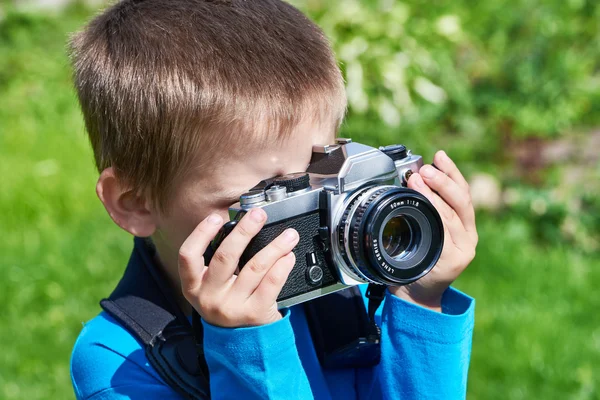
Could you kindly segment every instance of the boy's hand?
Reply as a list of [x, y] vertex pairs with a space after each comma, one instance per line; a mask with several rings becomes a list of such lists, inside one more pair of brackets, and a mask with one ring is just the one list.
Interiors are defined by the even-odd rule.
[[463, 176], [454, 163], [443, 151], [438, 151], [434, 158], [434, 163], [439, 170], [427, 164], [421, 168], [418, 174], [413, 174], [408, 181], [408, 187], [417, 191], [426, 196], [433, 204], [441, 216], [444, 226], [444, 244], [442, 254], [436, 265], [431, 272], [419, 280], [409, 285], [397, 287], [390, 287], [389, 291], [397, 296], [437, 311], [441, 311], [441, 298], [443, 293], [450, 285], [463, 271], [475, 257], [475, 250], [478, 240], [475, 222], [475, 215], [468, 184]]
[[209, 266], [205, 266], [203, 254], [222, 226], [223, 220], [219, 215], [213, 214], [200, 223], [179, 250], [179, 271], [183, 295], [205, 321], [213, 325], [224, 327], [258, 326], [277, 321], [282, 317], [277, 308], [276, 300], [295, 263], [295, 256], [292, 250], [298, 242], [298, 233], [293, 229], [288, 229], [254, 256], [237, 275], [235, 275], [241, 255], [250, 241], [261, 229], [267, 218], [266, 213], [261, 209], [253, 209], [245, 215], [232, 231], [223, 241], [213, 256]]

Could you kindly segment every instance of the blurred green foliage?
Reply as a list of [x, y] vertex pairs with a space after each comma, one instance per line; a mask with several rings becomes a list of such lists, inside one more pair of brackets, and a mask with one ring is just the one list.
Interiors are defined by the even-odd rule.
[[460, 143], [468, 155], [494, 155], [500, 134], [550, 137], [563, 134], [576, 127], [597, 124], [600, 119], [600, 29], [600, 3], [593, 0], [519, 0], [460, 1], [448, 2], [418, 0], [399, 2], [393, 0], [332, 2], [324, 0], [295, 0], [295, 4], [313, 16], [333, 43], [347, 76], [350, 105], [353, 114], [370, 116], [369, 120], [380, 119], [392, 127], [401, 126], [403, 131], [431, 139], [431, 134], [455, 133], [468, 140]]
[[[596, 240], [600, 226], [600, 202], [597, 189], [600, 167], [592, 163], [586, 184], [565, 187], [564, 172], [580, 161], [566, 160], [542, 171], [541, 180], [533, 187], [517, 173], [518, 163], [503, 151], [506, 144], [532, 137], [573, 140], [587, 135], [578, 133], [599, 125], [600, 3], [580, 0], [409, 1], [354, 1], [296, 0], [324, 29], [334, 45], [347, 78], [350, 109], [342, 134], [374, 144], [405, 142], [429, 159], [436, 149], [445, 148], [469, 175], [481, 170], [496, 176], [513, 199], [498, 211], [478, 213], [480, 244], [477, 258], [456, 284], [477, 299], [476, 327], [469, 381], [469, 399], [600, 399], [600, 290], [600, 261]], [[120, 278], [132, 240], [112, 223], [94, 194], [96, 172], [71, 83], [65, 44], [68, 33], [79, 28], [93, 12], [78, 4], [58, 13], [23, 11], [2, 0], [0, 10], [0, 246], [0, 399], [25, 399], [72, 398], [68, 367], [69, 353], [83, 323], [99, 312], [98, 300], [108, 294]]]
[[[600, 165], [598, 157], [577, 176], [564, 176], [564, 168], [555, 176], [543, 170], [534, 190], [526, 187], [528, 171], [519, 171], [522, 166], [511, 153], [531, 143], [527, 139], [538, 138], [540, 147], [547, 140], [579, 138], [576, 133], [600, 125], [600, 2], [593, 0], [499, 0], [447, 2], [416, 0], [402, 2], [387, 0], [333, 2], [325, 0], [295, 0], [291, 1], [313, 17], [331, 40], [346, 78], [349, 103], [349, 119], [341, 134], [375, 145], [402, 141], [428, 158], [438, 149], [443, 148], [456, 160], [467, 175], [481, 171], [492, 173], [504, 188], [513, 188], [518, 195], [513, 198], [508, 211], [530, 219], [539, 229], [538, 238], [548, 244], [557, 244], [565, 240], [591, 253], [600, 251], [600, 224], [588, 215], [600, 215], [600, 205], [597, 194], [600, 190]], [[574, 187], [562, 183], [573, 178], [579, 179]], [[543, 150], [529, 147], [533, 159]], [[577, 160], [566, 160], [573, 165]]]

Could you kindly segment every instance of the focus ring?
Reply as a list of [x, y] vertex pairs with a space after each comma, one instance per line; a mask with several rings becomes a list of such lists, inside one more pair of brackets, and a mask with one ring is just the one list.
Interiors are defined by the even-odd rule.
[[359, 237], [360, 227], [366, 212], [371, 204], [384, 193], [389, 191], [391, 188], [387, 187], [378, 190], [372, 194], [362, 205], [357, 208], [351, 228], [352, 234], [352, 246], [350, 247], [352, 254], [354, 260], [361, 273], [373, 281], [380, 281], [382, 277], [376, 277], [364, 266], [358, 253], [360, 248], [360, 244], [361, 238]]
[[362, 275], [361, 271], [360, 271], [354, 266], [345, 250], [345, 226], [352, 221], [348, 221], [350, 213], [356, 203], [363, 199], [367, 191], [364, 192], [355, 197], [347, 206], [340, 220], [338, 237], [339, 239], [339, 246], [340, 252], [345, 261], [347, 266], [358, 276]]

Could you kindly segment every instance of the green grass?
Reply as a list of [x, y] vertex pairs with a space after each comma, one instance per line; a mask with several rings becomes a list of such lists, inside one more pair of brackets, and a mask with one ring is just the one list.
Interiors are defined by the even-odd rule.
[[0, 152], [0, 227], [2, 234], [0, 245], [0, 337], [5, 338], [0, 345], [0, 399], [72, 398], [68, 368], [69, 352], [82, 323], [98, 312], [97, 300], [109, 293], [123, 267], [130, 240], [126, 234], [115, 228], [95, 196], [94, 189], [96, 176], [76, 99], [70, 83], [68, 61], [65, 55], [65, 32], [73, 30], [81, 23], [82, 15], [75, 14], [65, 18], [43, 18], [28, 16], [9, 15], [0, 25]]
[[[90, 13], [80, 9], [73, 9], [64, 15], [44, 17], [9, 13], [0, 22], [0, 231], [0, 399], [60, 399], [73, 397], [68, 370], [70, 351], [83, 323], [99, 311], [98, 301], [110, 293], [123, 271], [132, 240], [112, 223], [94, 193], [96, 173], [71, 84], [64, 44], [67, 32], [75, 30]], [[509, 214], [479, 214], [480, 244], [477, 257], [456, 285], [477, 299], [476, 325], [469, 383], [469, 399], [600, 399], [600, 289], [600, 258], [593, 254], [586, 255], [567, 245], [548, 246], [536, 242], [536, 229], [525, 217]], [[368, 125], [363, 120], [355, 125]]]
[[457, 286], [477, 299], [476, 319], [469, 387], [470, 399], [596, 399], [600, 397], [600, 322], [597, 311], [600, 307], [600, 292], [596, 289], [600, 278], [600, 258], [580, 255], [574, 249], [563, 246], [552, 248], [537, 247], [532, 241], [532, 229], [524, 220], [480, 218], [479, 228], [481, 237], [477, 258], [459, 280]]

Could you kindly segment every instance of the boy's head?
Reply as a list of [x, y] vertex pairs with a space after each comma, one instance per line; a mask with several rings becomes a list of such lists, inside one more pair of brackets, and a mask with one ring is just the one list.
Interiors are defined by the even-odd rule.
[[149, 236], [157, 229], [165, 232], [173, 246], [180, 244], [200, 220], [211, 211], [225, 212], [235, 198], [261, 180], [277, 174], [305, 169], [310, 157], [312, 145], [331, 142], [342, 120], [346, 105], [342, 77], [327, 40], [319, 28], [293, 7], [279, 0], [126, 0], [117, 3], [97, 17], [70, 41], [75, 83], [99, 171], [98, 194], [113, 218], [121, 227], [136, 235]]

